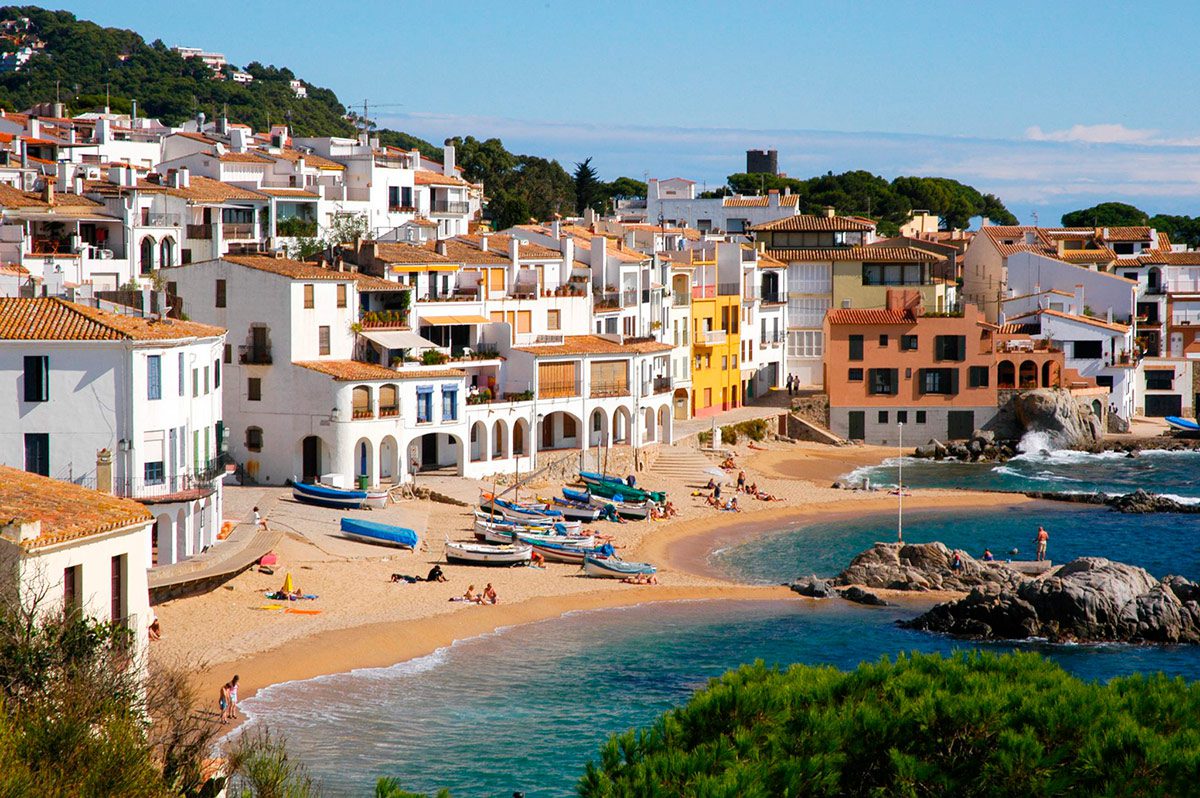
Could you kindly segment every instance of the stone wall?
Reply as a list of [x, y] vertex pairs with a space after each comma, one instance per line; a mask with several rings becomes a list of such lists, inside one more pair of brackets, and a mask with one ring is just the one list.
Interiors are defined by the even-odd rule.
[[791, 404], [793, 413], [809, 422], [828, 429], [830, 424], [829, 405], [829, 396], [823, 392], [811, 395], [793, 398]]

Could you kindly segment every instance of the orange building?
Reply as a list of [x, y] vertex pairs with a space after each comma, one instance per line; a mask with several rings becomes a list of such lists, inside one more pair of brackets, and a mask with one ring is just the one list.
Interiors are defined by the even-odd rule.
[[995, 347], [997, 330], [975, 306], [968, 305], [960, 314], [925, 314], [919, 293], [909, 290], [889, 290], [885, 309], [834, 309], [825, 316], [825, 383], [830, 405], [830, 429], [840, 437], [869, 443], [893, 445], [899, 441], [899, 423], [904, 425], [904, 438], [914, 444], [932, 439], [949, 440], [969, 438], [975, 429], [988, 427], [997, 414], [998, 394]]

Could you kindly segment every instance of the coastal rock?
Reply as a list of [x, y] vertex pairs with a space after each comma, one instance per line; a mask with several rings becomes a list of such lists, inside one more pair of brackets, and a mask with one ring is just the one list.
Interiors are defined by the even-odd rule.
[[830, 580], [819, 578], [813, 575], [796, 580], [789, 585], [790, 589], [802, 596], [817, 598], [828, 598], [835, 595]]
[[838, 593], [845, 600], [865, 605], [874, 606], [890, 606], [889, 602], [886, 601], [875, 594], [855, 586], [838, 591]]
[[1042, 637], [1055, 641], [1102, 642], [1200, 643], [1200, 604], [1196, 603], [1200, 588], [1185, 579], [1174, 576], [1159, 582], [1142, 568], [1100, 558], [1085, 557], [1066, 564], [1044, 578], [1022, 578], [1010, 586], [991, 585], [973, 590], [965, 598], [939, 605], [903, 626], [979, 639], [1018, 639]]
[[1049, 438], [1050, 445], [1057, 449], [1098, 450], [1103, 432], [1101, 421], [1090, 409], [1077, 403], [1070, 393], [1063, 389], [1045, 388], [1019, 393], [1012, 400], [1016, 416], [1026, 432], [1044, 432]]
[[1106, 498], [1105, 503], [1117, 511], [1124, 513], [1195, 513], [1200, 512], [1200, 505], [1182, 503], [1174, 499], [1150, 493], [1140, 488], [1132, 493], [1118, 496], [1113, 496]]
[[878, 543], [855, 557], [847, 568], [834, 579], [836, 585], [861, 585], [869, 588], [918, 591], [943, 590], [964, 592], [983, 584], [1009, 585], [1015, 582], [1018, 575], [1002, 563], [978, 561], [964, 553], [958, 552], [961, 567], [953, 568], [954, 553], [939, 542], [915, 544], [893, 543]]

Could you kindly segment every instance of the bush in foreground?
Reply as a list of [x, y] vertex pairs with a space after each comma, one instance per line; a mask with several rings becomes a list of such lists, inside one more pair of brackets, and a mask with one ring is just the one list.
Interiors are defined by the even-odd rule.
[[601, 749], [599, 763], [589, 763], [577, 791], [586, 798], [621, 796], [775, 796], [1176, 795], [1195, 794], [1200, 764], [1200, 685], [1162, 676], [1120, 678], [1104, 684], [1082, 682], [1038, 655], [971, 652], [948, 657], [916, 654], [862, 665], [847, 673], [831, 667], [795, 666], [783, 672], [758, 663], [729, 672], [646, 729], [615, 735]]

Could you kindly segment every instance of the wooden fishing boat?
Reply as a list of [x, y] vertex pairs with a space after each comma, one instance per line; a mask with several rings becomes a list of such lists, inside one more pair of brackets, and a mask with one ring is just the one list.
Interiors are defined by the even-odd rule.
[[476, 539], [486, 543], [499, 544], [508, 544], [518, 541], [529, 543], [537, 542], [558, 543], [591, 547], [595, 545], [595, 535], [564, 535], [552, 533], [522, 532], [515, 532], [510, 529], [497, 528], [482, 531], [476, 530]]
[[520, 521], [526, 521], [542, 519], [551, 519], [558, 520], [562, 518], [562, 513], [549, 507], [524, 504], [520, 505], [500, 499], [492, 494], [483, 493], [478, 506], [481, 511], [500, 515], [509, 520]]
[[446, 541], [445, 546], [445, 558], [448, 563], [487, 566], [509, 566], [527, 564], [531, 559], [532, 548], [525, 544], [521, 544], [498, 546]]
[[580, 472], [580, 479], [587, 485], [590, 492], [596, 495], [608, 498], [620, 497], [620, 501], [633, 502], [648, 501], [658, 503], [665, 501], [666, 495], [664, 491], [648, 491], [641, 488], [628, 486], [624, 481], [592, 472]]
[[652, 575], [656, 573], [656, 567], [648, 563], [628, 562], [614, 556], [606, 557], [589, 556], [584, 557], [583, 567], [584, 573], [589, 577], [622, 579], [637, 575]]
[[389, 492], [382, 490], [365, 490], [337, 488], [319, 483], [305, 483], [293, 477], [293, 497], [297, 500], [308, 504], [343, 509], [356, 509], [366, 507], [381, 509], [387, 506]]
[[564, 498], [554, 497], [552, 501], [554, 508], [560, 511], [564, 518], [590, 522], [594, 522], [600, 517], [602, 509], [593, 505], [589, 502], [579, 502]]
[[518, 537], [521, 542], [529, 545], [548, 561], [561, 562], [572, 564], [582, 565], [586, 556], [607, 555], [613, 551], [612, 547], [609, 543], [598, 547], [593, 546], [588, 547], [549, 542], [538, 542], [523, 535]]
[[343, 517], [340, 521], [341, 534], [345, 537], [366, 542], [411, 549], [415, 549], [418, 542], [418, 535], [413, 529], [359, 519]]
[[504, 528], [543, 534], [579, 534], [583, 524], [577, 520], [569, 520], [546, 518], [531, 522], [507, 520], [498, 515], [492, 515], [476, 510], [475, 517], [475, 531], [481, 531], [492, 528]]
[[601, 518], [605, 515], [606, 508], [611, 506], [615, 512], [625, 518], [636, 520], [643, 520], [649, 517], [651, 506], [651, 502], [630, 502], [607, 499], [598, 496], [594, 496], [587, 490], [582, 491], [564, 487], [562, 491], [564, 496], [568, 501], [581, 502], [587, 502], [592, 506], [601, 509]]

